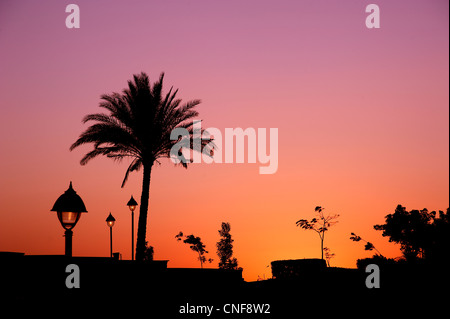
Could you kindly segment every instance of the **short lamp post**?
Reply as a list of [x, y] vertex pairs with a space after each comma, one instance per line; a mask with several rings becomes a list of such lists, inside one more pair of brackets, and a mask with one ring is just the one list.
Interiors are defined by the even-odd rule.
[[106, 222], [110, 229], [110, 257], [113, 257], [112, 248], [112, 227], [113, 227], [115, 223], [115, 219], [112, 215], [111, 213], [110, 213], [106, 220]]
[[80, 218], [81, 213], [87, 213], [86, 208], [80, 196], [76, 193], [72, 187], [72, 182], [70, 182], [69, 188], [57, 199], [51, 211], [56, 211], [59, 220], [62, 226], [65, 230], [65, 255], [72, 258], [72, 238], [73, 234], [72, 230], [75, 226]]
[[131, 247], [132, 260], [134, 260], [134, 211], [135, 209], [138, 204], [134, 199], [132, 195], [131, 198], [128, 202], [127, 205], [129, 208], [131, 212], [131, 237], [132, 249]]

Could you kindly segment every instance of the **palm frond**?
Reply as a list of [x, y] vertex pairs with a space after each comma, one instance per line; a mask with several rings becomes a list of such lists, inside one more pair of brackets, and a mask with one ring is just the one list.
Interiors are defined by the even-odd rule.
[[121, 187], [123, 188], [125, 184], [128, 179], [129, 173], [135, 171], [139, 170], [142, 166], [143, 163], [142, 162], [141, 158], [136, 157], [131, 163], [127, 169]]

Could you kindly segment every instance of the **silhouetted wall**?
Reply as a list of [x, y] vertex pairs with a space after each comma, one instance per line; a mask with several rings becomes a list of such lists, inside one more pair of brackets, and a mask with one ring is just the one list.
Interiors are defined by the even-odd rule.
[[299, 278], [307, 276], [314, 275], [326, 268], [326, 264], [325, 260], [319, 259], [298, 259], [296, 260], [286, 260], [272, 261], [271, 264], [272, 272], [272, 276], [276, 279], [286, 279]]
[[[147, 261], [141, 262], [103, 257], [67, 257], [62, 255], [30, 256], [18, 253], [0, 253], [0, 289], [3, 295], [15, 300], [26, 301], [35, 299], [40, 297], [62, 299], [88, 295], [102, 301], [120, 295], [126, 299], [139, 298], [141, 292], [146, 290], [150, 291], [163, 301], [177, 298], [176, 292], [182, 292], [180, 296], [187, 294], [197, 294], [203, 292], [232, 289], [243, 282], [241, 270], [167, 268], [167, 261]], [[66, 278], [71, 274], [65, 270], [68, 264], [76, 264], [80, 271], [80, 288], [67, 289]]]

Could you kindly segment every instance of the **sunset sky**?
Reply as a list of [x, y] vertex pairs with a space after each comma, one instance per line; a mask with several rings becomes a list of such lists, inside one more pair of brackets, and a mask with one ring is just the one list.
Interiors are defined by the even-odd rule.
[[[120, 187], [128, 162], [117, 163], [107, 158], [96, 158], [84, 167], [78, 162], [92, 146], [79, 147], [70, 153], [69, 147], [87, 127], [81, 121], [86, 114], [102, 111], [98, 106], [101, 94], [121, 91], [134, 74], [145, 71], [154, 82], [165, 71], [165, 89], [179, 88], [178, 96], [184, 100], [202, 99], [198, 109], [203, 128], [278, 128], [278, 171], [272, 175], [259, 175], [259, 164], [193, 164], [187, 170], [164, 159], [152, 171], [147, 238], [155, 250], [155, 259], [169, 260], [168, 267], [200, 267], [196, 254], [173, 237], [180, 231], [201, 237], [214, 262], [207, 267], [217, 267], [216, 243], [221, 222], [230, 222], [235, 255], [247, 281], [271, 276], [269, 262], [282, 259], [320, 258], [320, 241], [316, 233], [299, 229], [295, 224], [298, 219], [313, 219], [315, 206], [323, 206], [328, 214], [340, 214], [339, 221], [326, 235], [325, 244], [335, 254], [331, 266], [355, 267], [357, 258], [371, 257], [373, 253], [364, 251], [364, 244], [349, 241], [351, 231], [372, 242], [384, 256], [400, 257], [399, 246], [391, 243], [373, 228], [400, 204], [409, 209], [445, 210], [449, 205], [449, 4], [446, 0], [371, 1], [314, 0], [272, 1], [23, 1], [1, 0], [0, 9], [0, 251], [15, 251], [30, 254], [64, 254], [64, 231], [51, 209], [56, 199], [68, 188], [70, 180], [88, 209], [74, 229], [73, 256], [109, 256], [109, 230], [105, 221], [110, 211], [117, 221], [113, 229], [114, 249], [125, 259], [131, 259], [131, 216], [126, 204], [131, 195], [140, 203], [142, 172], [133, 173], [125, 187]], [[365, 6], [374, 2], [380, 7], [381, 29], [367, 29]], [[80, 7], [80, 29], [67, 29], [65, 6], [74, 2]]]

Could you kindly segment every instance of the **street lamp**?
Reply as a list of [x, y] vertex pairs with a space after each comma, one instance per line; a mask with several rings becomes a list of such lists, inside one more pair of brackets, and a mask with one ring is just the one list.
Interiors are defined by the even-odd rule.
[[128, 202], [127, 205], [129, 208], [131, 212], [132, 219], [131, 226], [132, 238], [131, 243], [132, 241], [132, 247], [131, 251], [132, 255], [132, 260], [134, 260], [134, 211], [135, 209], [138, 204], [134, 199], [132, 195], [131, 198]]
[[113, 217], [111, 213], [110, 213], [106, 220], [106, 222], [110, 229], [110, 257], [113, 257], [112, 248], [112, 227], [113, 227], [115, 222], [115, 218]]
[[71, 258], [72, 254], [72, 238], [73, 234], [72, 230], [77, 223], [82, 213], [87, 213], [86, 208], [80, 196], [76, 193], [72, 187], [72, 182], [70, 182], [69, 188], [57, 199], [51, 211], [56, 211], [59, 220], [62, 226], [65, 230], [65, 255]]

